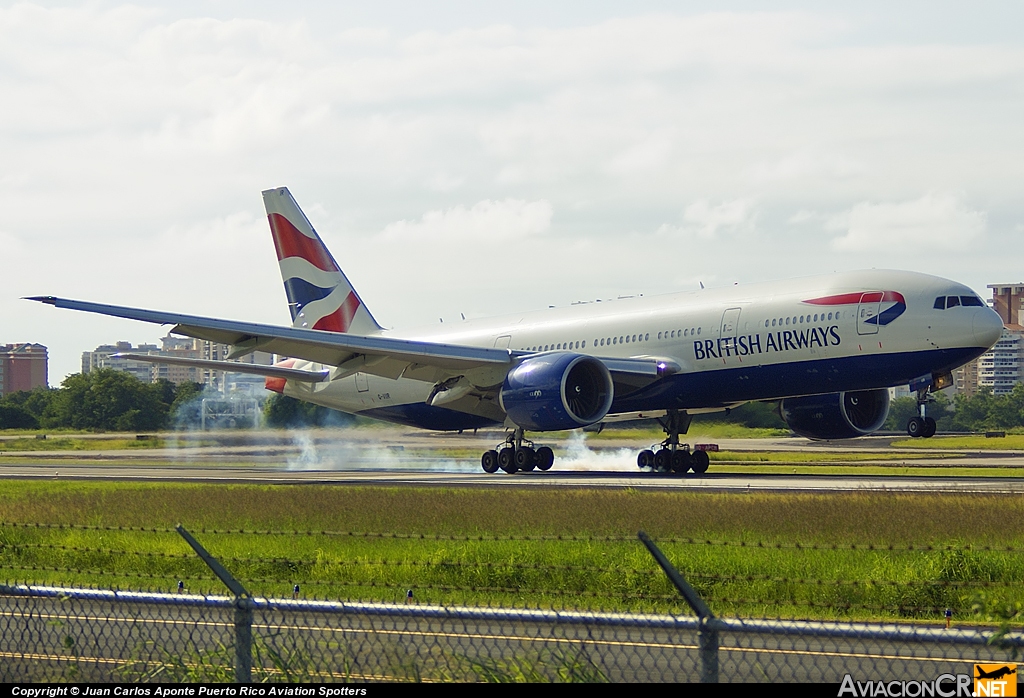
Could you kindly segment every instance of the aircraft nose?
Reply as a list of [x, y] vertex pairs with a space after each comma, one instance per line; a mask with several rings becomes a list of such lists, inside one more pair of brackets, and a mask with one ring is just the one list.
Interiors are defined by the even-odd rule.
[[1000, 337], [1003, 329], [1003, 322], [997, 313], [990, 309], [980, 309], [974, 314], [973, 321], [973, 334], [979, 346], [990, 347], [994, 346]]

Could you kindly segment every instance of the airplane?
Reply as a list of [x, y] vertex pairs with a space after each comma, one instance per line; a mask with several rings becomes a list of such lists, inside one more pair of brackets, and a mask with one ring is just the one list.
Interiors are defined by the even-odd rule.
[[[920, 414], [906, 425], [911, 437], [931, 437], [936, 421], [925, 413], [932, 392], [952, 385], [952, 370], [983, 354], [997, 342], [1003, 327], [1000, 317], [970, 288], [950, 280], [910, 271], [868, 270], [748, 285], [573, 304], [569, 306], [407, 330], [384, 329], [375, 319], [286, 187], [262, 192], [292, 320], [291, 326], [267, 325], [42, 296], [28, 298], [58, 307], [172, 326], [171, 333], [232, 345], [227, 362], [133, 354], [132, 359], [264, 375], [266, 389], [344, 412], [430, 430], [459, 430], [505, 426], [505, 440], [481, 455], [481, 467], [487, 473], [548, 470], [555, 460], [551, 447], [534, 444], [525, 434], [595, 427], [626, 419], [656, 419], [667, 435], [659, 447], [638, 453], [638, 467], [668, 473], [707, 472], [708, 453], [679, 442], [695, 414], [728, 410], [751, 401], [778, 401], [782, 418], [795, 433], [813, 439], [851, 438], [876, 432], [887, 418], [891, 386], [908, 385], [916, 394]], [[258, 349], [287, 358], [267, 366], [231, 361]]]
[[1016, 673], [1016, 665], [1003, 665], [989, 672], [987, 672], [981, 668], [981, 665], [976, 664], [975, 668], [977, 675], [975, 678], [980, 679], [999, 679], [1012, 674]]

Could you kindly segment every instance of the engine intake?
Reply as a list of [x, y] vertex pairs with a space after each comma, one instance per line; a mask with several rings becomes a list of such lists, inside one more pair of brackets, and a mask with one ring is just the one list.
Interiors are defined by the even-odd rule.
[[807, 438], [819, 440], [850, 438], [866, 435], [878, 430], [887, 419], [889, 408], [889, 392], [885, 388], [869, 390], [837, 393], [785, 399], [781, 402], [781, 416], [794, 432]]
[[507, 375], [499, 395], [500, 404], [510, 419], [518, 426], [535, 431], [548, 431], [578, 428], [598, 422], [606, 416], [611, 406], [614, 394], [612, 379], [607, 367], [599, 360], [592, 357], [573, 353], [557, 352], [528, 358], [510, 371]]

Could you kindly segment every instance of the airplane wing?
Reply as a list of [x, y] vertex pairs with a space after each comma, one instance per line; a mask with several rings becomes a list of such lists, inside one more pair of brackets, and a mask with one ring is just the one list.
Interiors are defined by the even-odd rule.
[[[45, 296], [27, 298], [62, 308], [173, 326], [171, 332], [200, 339], [232, 345], [233, 349], [228, 358], [235, 358], [259, 350], [336, 367], [330, 378], [339, 378], [359, 372], [395, 379], [402, 377], [435, 383], [462, 374], [478, 387], [496, 387], [502, 383], [508, 370], [524, 352], [513, 352], [506, 348], [475, 347], [377, 336], [365, 336], [292, 327], [285, 327], [134, 308]], [[652, 382], [662, 376], [679, 371], [679, 366], [673, 362], [653, 357], [630, 359], [601, 359], [608, 367], [614, 379], [634, 387]], [[310, 380], [310, 376], [301, 377], [293, 376], [293, 380]], [[234, 368], [218, 367], [222, 370], [241, 370]]]
[[376, 336], [366, 336], [220, 319], [42, 296], [29, 299], [64, 308], [172, 326], [171, 332], [200, 339], [232, 345], [234, 349], [228, 358], [235, 358], [255, 350], [259, 350], [342, 368], [331, 377], [360, 372], [369, 373], [394, 379], [403, 376], [434, 382], [444, 377], [481, 369], [498, 369], [499, 384], [512, 364], [512, 354], [507, 348], [486, 348], [462, 346]]

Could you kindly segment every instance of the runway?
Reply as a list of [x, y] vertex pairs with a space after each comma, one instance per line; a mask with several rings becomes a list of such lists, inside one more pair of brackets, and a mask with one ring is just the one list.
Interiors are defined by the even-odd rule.
[[742, 474], [717, 474], [710, 472], [702, 476], [675, 476], [652, 473], [558, 471], [487, 475], [482, 472], [448, 472], [380, 470], [312, 470], [292, 471], [270, 467], [242, 467], [227, 465], [211, 467], [74, 464], [56, 463], [2, 466], [2, 478], [34, 480], [97, 480], [273, 484], [292, 485], [307, 484], [362, 486], [475, 487], [523, 488], [544, 487], [656, 489], [678, 491], [719, 491], [866, 492], [1024, 493], [1024, 478], [997, 478], [877, 476]]
[[[4, 452], [0, 441], [0, 478], [35, 480], [93, 480], [370, 486], [627, 488], [678, 491], [903, 492], [1024, 493], [1024, 453], [1009, 451], [975, 453], [934, 450], [899, 453], [891, 445], [893, 437], [872, 437], [850, 441], [823, 443], [791, 438], [717, 440], [723, 452], [771, 454], [775, 462], [714, 461], [708, 474], [679, 476], [643, 471], [635, 466], [635, 453], [648, 445], [635, 439], [592, 439], [579, 434], [547, 440], [557, 451], [555, 467], [547, 472], [483, 473], [478, 454], [501, 439], [501, 432], [455, 435], [373, 428], [292, 432], [236, 432], [160, 435], [168, 447], [112, 450]], [[832, 474], [808, 472], [827, 466], [842, 472]], [[958, 469], [956, 477], [941, 474], [950, 466]], [[972, 469], [984, 470], [985, 477], [970, 476]], [[699, 435], [690, 443], [702, 443]]]

